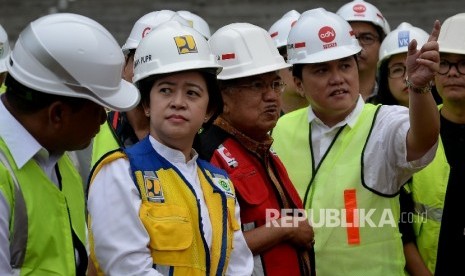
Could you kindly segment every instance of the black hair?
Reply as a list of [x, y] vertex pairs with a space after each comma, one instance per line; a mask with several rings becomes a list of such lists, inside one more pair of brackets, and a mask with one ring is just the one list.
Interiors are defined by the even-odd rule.
[[10, 105], [22, 114], [32, 114], [37, 112], [40, 110], [49, 106], [53, 103], [59, 101], [69, 105], [73, 111], [79, 111], [89, 100], [81, 98], [56, 95], [38, 91], [25, 86], [15, 79], [8, 73], [5, 80], [6, 90], [5, 95]]
[[[294, 64], [292, 68], [292, 75], [295, 77], [300, 78], [298, 79], [302, 80], [302, 73], [304, 65], [307, 65], [305, 64]], [[358, 67], [358, 60], [357, 58], [358, 54], [354, 54], [353, 56], [357, 65], [357, 69]]]

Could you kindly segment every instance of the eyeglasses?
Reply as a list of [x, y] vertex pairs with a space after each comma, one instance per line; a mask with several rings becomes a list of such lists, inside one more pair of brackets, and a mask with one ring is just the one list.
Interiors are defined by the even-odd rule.
[[402, 64], [394, 64], [394, 65], [388, 68], [388, 77], [392, 79], [401, 78], [405, 76], [406, 70], [406, 66]]
[[457, 72], [462, 75], [465, 75], [465, 60], [463, 60], [453, 63], [446, 60], [441, 60], [440, 62], [438, 74], [444, 75], [448, 74], [452, 66], [456, 68]]
[[361, 33], [355, 36], [358, 40], [361, 45], [371, 45], [375, 43], [377, 41], [379, 41], [379, 36], [369, 33]]
[[255, 91], [263, 93], [267, 91], [267, 88], [271, 87], [272, 90], [277, 93], [282, 93], [284, 90], [286, 85], [283, 81], [277, 80], [270, 82], [272, 83], [267, 83], [263, 81], [257, 80], [258, 81], [254, 81], [249, 84], [240, 84], [233, 86], [236, 87], [247, 88]]

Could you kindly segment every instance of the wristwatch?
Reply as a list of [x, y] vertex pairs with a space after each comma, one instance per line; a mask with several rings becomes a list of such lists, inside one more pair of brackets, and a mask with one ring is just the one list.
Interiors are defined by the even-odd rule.
[[413, 83], [409, 81], [408, 76], [405, 80], [405, 82], [408, 88], [412, 90], [415, 93], [421, 94], [425, 94], [431, 92], [432, 88], [432, 82], [430, 81], [426, 86], [422, 87], [418, 87], [413, 84]]

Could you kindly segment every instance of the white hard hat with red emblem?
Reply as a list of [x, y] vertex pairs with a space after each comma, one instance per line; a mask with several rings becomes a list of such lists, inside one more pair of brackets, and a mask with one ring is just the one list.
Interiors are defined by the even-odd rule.
[[294, 25], [289, 33], [287, 49], [288, 55], [288, 62], [292, 64], [296, 64], [317, 63], [335, 60], [354, 55], [360, 52], [361, 48], [348, 22], [338, 15], [321, 8], [317, 8], [302, 13], [299, 19]]
[[386, 36], [390, 31], [390, 27], [387, 21], [378, 8], [371, 4], [362, 0], [355, 0], [342, 6], [336, 13], [342, 17], [348, 22], [355, 21], [369, 22], [381, 28]]
[[223, 67], [223, 71], [218, 75], [218, 79], [225, 80], [240, 78], [250, 76], [266, 73], [290, 67], [290, 65], [286, 63], [276, 47], [268, 32], [262, 28], [252, 24], [246, 23], [232, 23], [217, 30], [209, 39], [209, 43], [214, 54], [217, 56], [218, 62]]

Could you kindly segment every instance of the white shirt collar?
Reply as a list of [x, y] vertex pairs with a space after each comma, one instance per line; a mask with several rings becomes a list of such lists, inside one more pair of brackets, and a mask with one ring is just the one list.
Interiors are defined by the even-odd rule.
[[[355, 107], [349, 115], [343, 120], [338, 123], [332, 127], [330, 128], [333, 129], [339, 127], [340, 127], [346, 124], [350, 127], [352, 128], [355, 124], [357, 122], [358, 116], [362, 111], [365, 103], [363, 100], [362, 96], [360, 95], [358, 99]], [[327, 127], [314, 113], [312, 108], [310, 106], [308, 114], [308, 119], [309, 123], [312, 123], [313, 121], [318, 124]]]
[[[8, 148], [18, 168], [20, 169], [40, 151], [40, 156], [42, 156], [48, 159], [48, 153], [26, 129], [13, 116], [6, 108], [0, 99], [0, 135]], [[46, 155], [44, 156], [44, 150]]]
[[196, 161], [198, 157], [197, 153], [193, 148], [191, 152], [192, 159], [187, 162], [185, 161], [185, 157], [183, 153], [180, 151], [169, 147], [161, 143], [151, 136], [149, 136], [149, 139], [153, 148], [162, 156], [169, 161], [174, 164], [180, 164], [178, 163], [190, 165], [191, 164], [195, 164]]

